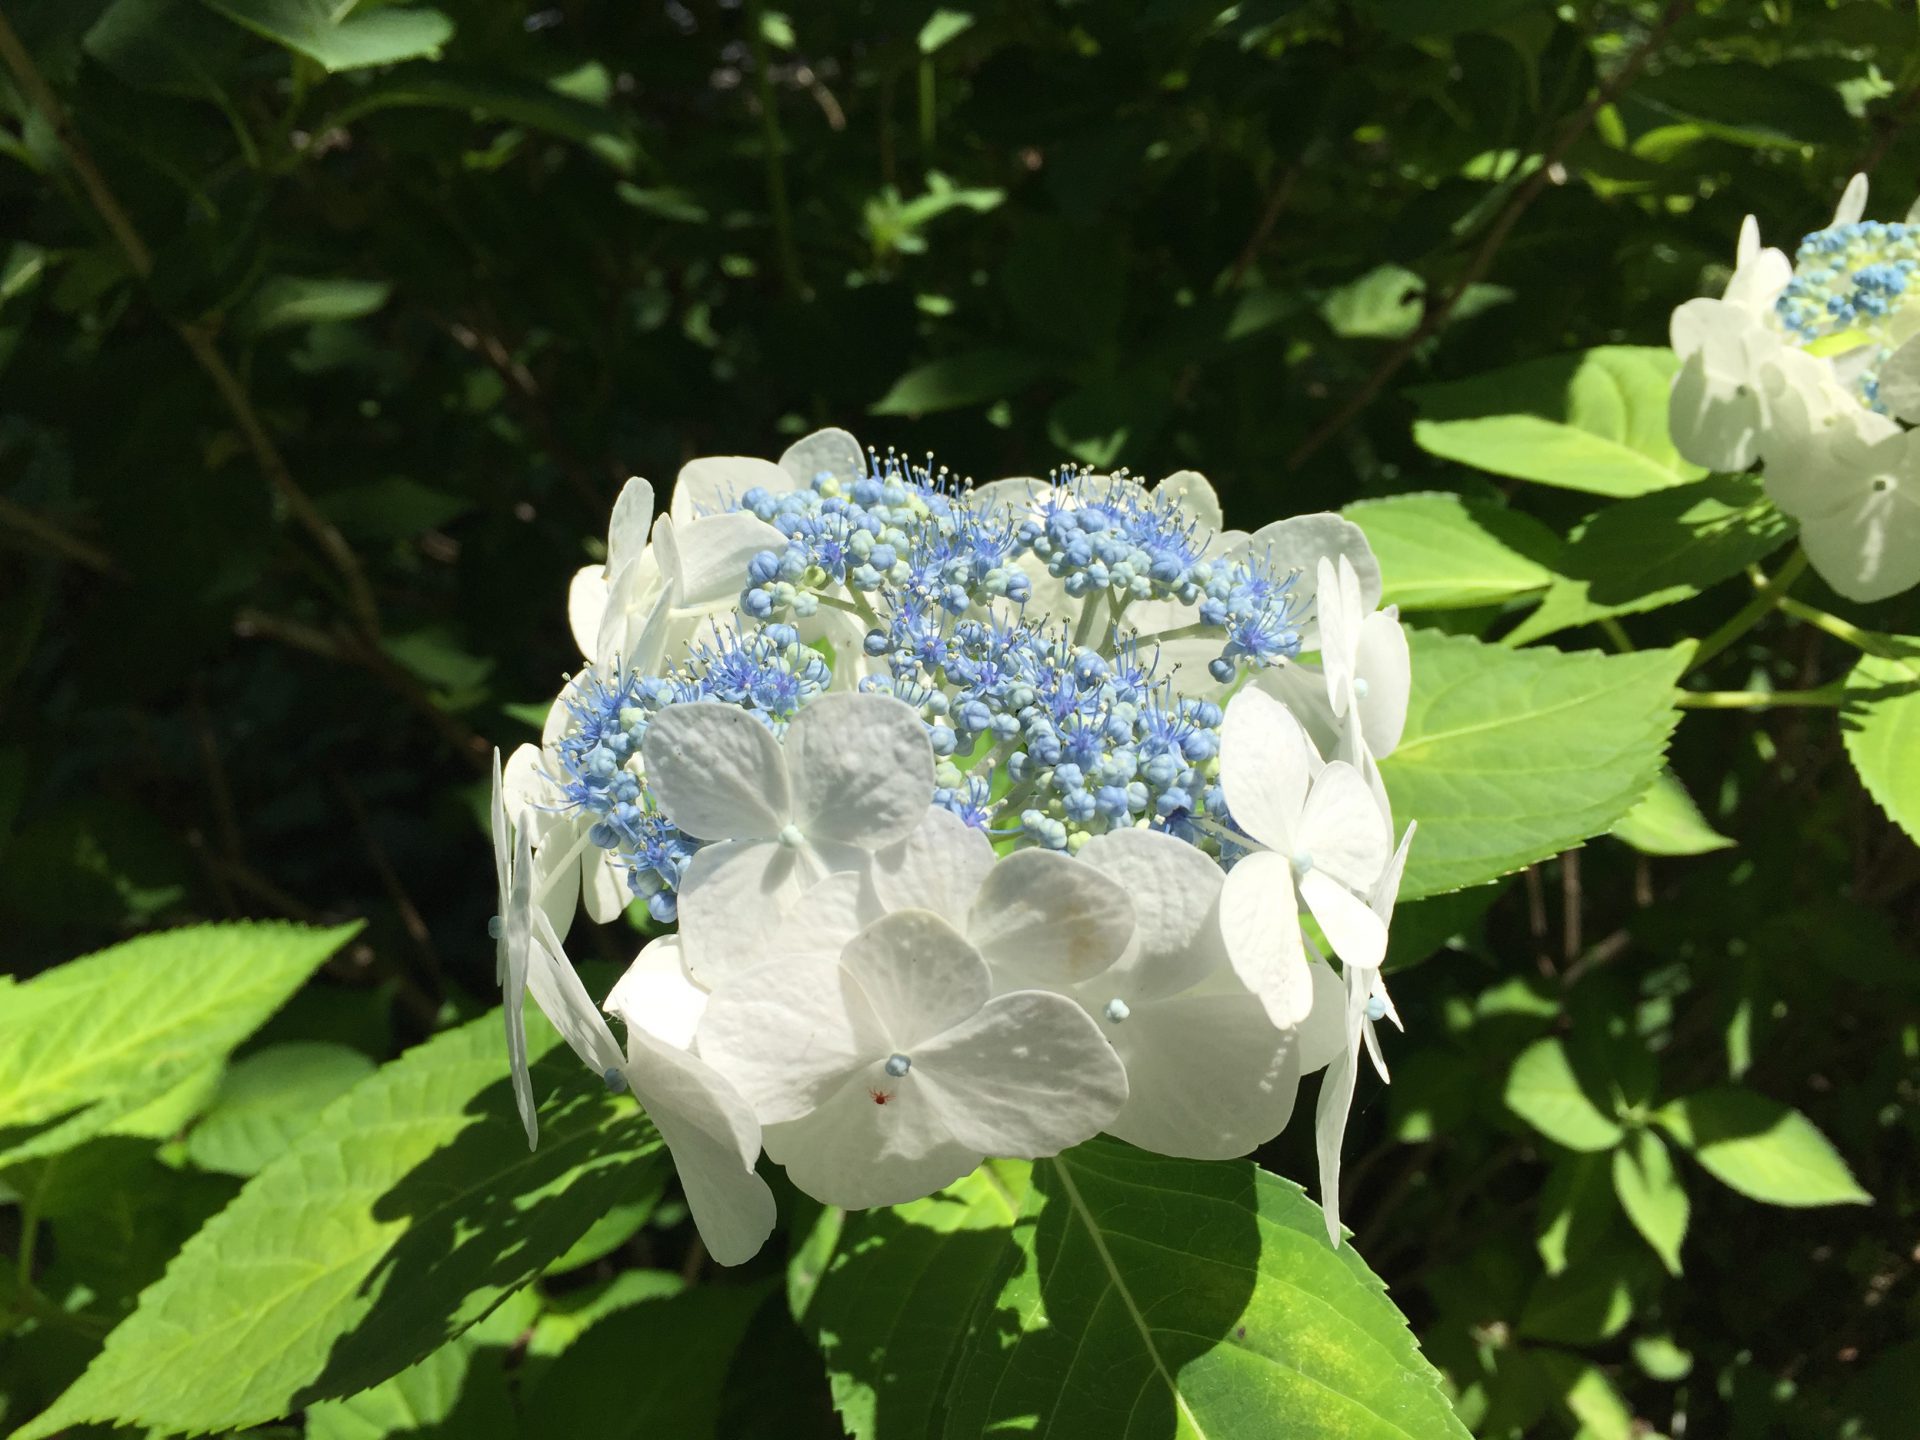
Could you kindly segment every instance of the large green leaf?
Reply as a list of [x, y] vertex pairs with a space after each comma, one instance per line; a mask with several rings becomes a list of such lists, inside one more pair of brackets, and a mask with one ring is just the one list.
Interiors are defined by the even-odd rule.
[[149, 935], [55, 968], [10, 991], [0, 1017], [0, 1165], [55, 1152], [82, 1141], [216, 1062], [271, 1015], [358, 927], [315, 929], [276, 923], [190, 927]]
[[1885, 653], [1864, 655], [1847, 678], [1848, 704], [1841, 718], [1845, 746], [1866, 788], [1890, 818], [1920, 844], [1920, 637], [1885, 637]]
[[771, 1289], [768, 1282], [749, 1284], [706, 1284], [628, 1306], [602, 1319], [564, 1351], [526, 1395], [526, 1413], [538, 1421], [522, 1433], [561, 1436], [588, 1435], [616, 1440], [712, 1440], [729, 1369], [748, 1323]]
[[1670, 1273], [1681, 1274], [1680, 1250], [1688, 1225], [1690, 1210], [1689, 1198], [1663, 1142], [1651, 1129], [1638, 1129], [1612, 1155], [1614, 1189], [1628, 1217], [1659, 1256]]
[[305, 1410], [305, 1440], [385, 1440], [388, 1436], [427, 1440], [517, 1440], [522, 1431], [513, 1407], [505, 1363], [521, 1335], [539, 1319], [540, 1303], [532, 1288], [520, 1290], [480, 1322], [397, 1375], [345, 1399], [319, 1402]]
[[1731, 847], [1735, 842], [1713, 829], [1673, 773], [1663, 769], [1642, 799], [1613, 826], [1612, 835], [1643, 853], [1664, 856], [1696, 855]]
[[1859, 1185], [1834, 1147], [1812, 1122], [1800, 1112], [1750, 1090], [1727, 1085], [1678, 1099], [1662, 1107], [1655, 1116], [1679, 1144], [1691, 1151], [1707, 1171], [1729, 1187], [1753, 1199], [1780, 1206], [1802, 1207], [1870, 1202], [1871, 1198]]
[[46, 1436], [87, 1420], [192, 1432], [252, 1426], [287, 1414], [316, 1400], [351, 1394], [396, 1374], [467, 1328], [550, 1263], [603, 1212], [653, 1183], [664, 1159], [651, 1127], [629, 1098], [610, 1096], [542, 1022], [529, 1026], [536, 1092], [546, 1096], [539, 1149], [528, 1152], [507, 1080], [497, 1011], [417, 1047], [335, 1101], [293, 1148], [250, 1180], [237, 1199], [187, 1244], [77, 1383], [18, 1437]]
[[798, 1319], [825, 1359], [835, 1404], [848, 1431], [859, 1440], [937, 1434], [948, 1376], [966, 1320], [1000, 1272], [1030, 1185], [1030, 1167], [1023, 1162], [992, 1161], [941, 1193], [902, 1207], [864, 1212], [825, 1211], [790, 1266], [789, 1298]]
[[939, 1434], [953, 1440], [1031, 1431], [1061, 1440], [1161, 1440], [1165, 1437], [1345, 1437], [1349, 1440], [1437, 1440], [1466, 1435], [1382, 1286], [1351, 1248], [1329, 1246], [1321, 1213], [1296, 1187], [1245, 1162], [1196, 1162], [1153, 1155], [1101, 1139], [1034, 1166], [1022, 1200], [1017, 1169], [1001, 1166], [919, 1206], [829, 1220], [797, 1260], [792, 1292], [804, 1324], [825, 1349], [842, 1414], [859, 1440]]
[[1414, 426], [1414, 441], [1430, 453], [1496, 474], [1608, 496], [1630, 497], [1686, 483], [1706, 473], [1678, 456], [1667, 430], [1668, 393], [1677, 364], [1671, 352], [1660, 348], [1611, 346], [1523, 363], [1468, 380], [1418, 387], [1410, 392], [1424, 415]]
[[1664, 743], [1675, 722], [1674, 688], [1688, 648], [1620, 655], [1508, 649], [1469, 638], [1418, 630], [1410, 632], [1413, 684], [1404, 738], [1381, 768], [1398, 819], [1420, 822], [1401, 894], [1409, 899], [1488, 881], [1606, 831], [1641, 799], [1660, 769]]
[[1623, 1129], [1587, 1094], [1560, 1039], [1549, 1037], [1538, 1040], [1518, 1055], [1509, 1073], [1503, 1097], [1508, 1107], [1546, 1137], [1581, 1153], [1608, 1150], [1622, 1140]]
[[1604, 617], [1642, 612], [1689, 599], [1768, 555], [1791, 539], [1795, 525], [1766, 499], [1756, 475], [1718, 475], [1681, 487], [1632, 499], [1605, 508], [1572, 537], [1553, 568], [1559, 573], [1538, 610], [1524, 619], [1506, 639], [1517, 645]]
[[324, 0], [202, 0], [206, 5], [238, 24], [315, 62], [331, 73], [435, 55], [453, 33], [453, 23], [441, 12], [425, 8], [371, 7], [331, 6]]
[[226, 85], [236, 69], [247, 38], [210, 13], [195, 0], [116, 0], [101, 13], [82, 43], [86, 53], [126, 83], [140, 89], [189, 98], [224, 102]]
[[360, 1051], [332, 1043], [296, 1042], [261, 1049], [234, 1064], [221, 1079], [214, 1104], [189, 1134], [186, 1145], [187, 1156], [202, 1169], [242, 1176], [255, 1175], [316, 1123], [326, 1104], [374, 1071], [374, 1062]]
[[952, 1389], [945, 1435], [952, 1440], [1026, 1428], [1026, 1416], [1056, 1440], [1129, 1440], [1172, 1436], [1418, 1437], [1427, 1440], [1466, 1434], [1382, 1285], [1349, 1246], [1330, 1248], [1321, 1212], [1295, 1186], [1245, 1163], [1175, 1161], [1102, 1140], [1037, 1165], [1016, 1238], [1015, 1262], [973, 1322]]
[[1434, 491], [1352, 503], [1342, 512], [1362, 529], [1380, 561], [1384, 589], [1382, 604], [1397, 604], [1404, 610], [1459, 608], [1498, 603], [1546, 589], [1556, 578], [1550, 566], [1563, 542], [1531, 517], [1495, 504]]

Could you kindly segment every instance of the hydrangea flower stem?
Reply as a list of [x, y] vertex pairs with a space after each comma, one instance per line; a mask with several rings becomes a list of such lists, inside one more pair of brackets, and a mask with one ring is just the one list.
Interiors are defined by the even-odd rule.
[[1736, 691], [1683, 692], [1675, 702], [1681, 709], [1734, 709], [1765, 710], [1777, 708], [1836, 708], [1846, 703], [1848, 698], [1847, 688], [1842, 681], [1814, 689], [1787, 691], [1746, 690]]
[[1802, 621], [1864, 652], [1879, 653], [1885, 648], [1879, 637], [1837, 616], [1798, 601], [1783, 597], [1778, 604], [1782, 612]]
[[1774, 576], [1761, 582], [1754, 597], [1721, 627], [1700, 642], [1686, 673], [1691, 673], [1720, 653], [1783, 603], [1786, 593], [1808, 568], [1809, 559], [1804, 549], [1796, 547], [1795, 552]]

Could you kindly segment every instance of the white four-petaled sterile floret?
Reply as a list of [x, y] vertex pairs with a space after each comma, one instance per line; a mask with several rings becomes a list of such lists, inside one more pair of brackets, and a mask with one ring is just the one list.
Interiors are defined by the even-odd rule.
[[1920, 423], [1920, 203], [1899, 224], [1864, 221], [1867, 179], [1855, 175], [1828, 226], [1805, 237], [1794, 259], [1761, 245], [1757, 222], [1749, 215], [1740, 232], [1734, 274], [1720, 299], [1691, 299], [1673, 313], [1670, 339], [1682, 363], [1671, 395], [1670, 426], [1676, 448], [1692, 462], [1721, 472], [1744, 471], [1758, 462], [1769, 498], [1799, 523], [1802, 543], [1815, 569], [1840, 594], [1860, 602], [1884, 599], [1920, 583], [1920, 431], [1908, 427]]
[[[773, 1196], [754, 1169], [763, 1151], [801, 1190], [828, 1204], [857, 1207], [910, 1202], [952, 1183], [989, 1157], [1046, 1158], [1102, 1132], [1159, 1153], [1201, 1159], [1243, 1157], [1285, 1128], [1302, 1077], [1323, 1069], [1316, 1129], [1329, 1231], [1338, 1244], [1338, 1155], [1363, 1050], [1386, 1075], [1375, 1021], [1396, 1016], [1380, 974], [1412, 826], [1397, 848], [1377, 759], [1399, 743], [1410, 688], [1410, 653], [1364, 533], [1336, 514], [1298, 515], [1249, 534], [1227, 530], [1212, 486], [1189, 470], [1150, 488], [1130, 475], [1077, 470], [977, 487], [929, 461], [864, 452], [845, 431], [825, 430], [795, 443], [778, 462], [718, 456], [684, 466], [664, 516], [645, 480], [630, 481], [615, 505], [605, 563], [575, 576], [568, 613], [587, 665], [560, 694], [542, 738], [496, 772], [493, 820], [500, 913], [492, 920], [516, 1098], [531, 1142], [538, 1135], [520, 1009], [528, 992], [593, 1075], [644, 1105], [673, 1156], [696, 1224], [716, 1260], [731, 1265], [755, 1253], [773, 1227]], [[651, 939], [597, 1010], [561, 948], [577, 905], [603, 922], [631, 902], [678, 931]]]

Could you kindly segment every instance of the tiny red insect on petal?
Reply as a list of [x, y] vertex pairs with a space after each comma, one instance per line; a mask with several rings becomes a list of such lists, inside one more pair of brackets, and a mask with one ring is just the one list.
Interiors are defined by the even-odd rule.
[[869, 1094], [874, 1104], [884, 1106], [894, 1098], [894, 1092], [877, 1089], [869, 1089]]

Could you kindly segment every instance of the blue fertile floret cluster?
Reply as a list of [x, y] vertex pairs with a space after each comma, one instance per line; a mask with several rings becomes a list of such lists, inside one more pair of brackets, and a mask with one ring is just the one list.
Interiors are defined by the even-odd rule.
[[1866, 221], [1826, 228], [1806, 237], [1796, 253], [1794, 275], [1775, 302], [1776, 316], [1802, 346], [1857, 331], [1859, 343], [1874, 345], [1875, 352], [1854, 381], [1865, 403], [1879, 408], [1877, 370], [1891, 349], [1883, 332], [1887, 321], [1908, 302], [1920, 264], [1920, 225]]
[[[1299, 653], [1301, 613], [1293, 578], [1263, 559], [1209, 557], [1210, 534], [1173, 499], [1153, 496], [1125, 476], [1092, 476], [1069, 468], [1032, 485], [1023, 505], [983, 504], [944, 470], [887, 454], [851, 483], [827, 474], [792, 492], [747, 491], [737, 505], [779, 531], [786, 543], [751, 556], [735, 619], [689, 647], [686, 660], [666, 675], [588, 671], [567, 700], [574, 722], [552, 750], [567, 808], [593, 816], [591, 842], [616, 852], [656, 920], [674, 919], [676, 887], [698, 843], [674, 829], [651, 805], [633, 760], [651, 718], [666, 706], [704, 698], [742, 706], [777, 731], [834, 680], [831, 646], [811, 638], [823, 606], [849, 614], [865, 626], [863, 690], [894, 695], [920, 712], [938, 761], [933, 800], [1003, 842], [1071, 851], [1105, 829], [1145, 822], [1194, 840], [1193, 816], [1224, 812], [1217, 784], [1221, 704], [1177, 693], [1155, 643], [1132, 638], [1125, 613], [1137, 601], [1173, 602], [1191, 609], [1192, 623], [1173, 633], [1219, 641], [1208, 669], [1217, 686]], [[1036, 600], [1044, 583], [1055, 601]]]
[[670, 924], [676, 917], [675, 890], [698, 844], [675, 828], [654, 807], [630, 761], [638, 753], [651, 717], [671, 704], [710, 699], [740, 706], [779, 729], [809, 700], [824, 692], [832, 676], [825, 658], [801, 643], [795, 627], [777, 623], [749, 629], [736, 625], [694, 643], [682, 668], [665, 676], [644, 676], [625, 669], [585, 671], [565, 701], [574, 722], [552, 750], [562, 774], [551, 777], [571, 810], [594, 817], [590, 841], [622, 857], [632, 889], [658, 921]]

